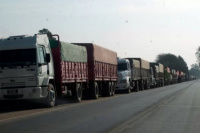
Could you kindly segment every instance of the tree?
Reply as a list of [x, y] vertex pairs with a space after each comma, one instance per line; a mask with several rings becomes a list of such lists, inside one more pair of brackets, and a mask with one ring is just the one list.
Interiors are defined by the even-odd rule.
[[198, 64], [196, 63], [194, 64], [193, 65], [192, 63], [191, 68], [189, 72], [191, 76], [192, 75], [195, 76], [200, 77], [200, 69]]
[[163, 64], [165, 66], [170, 67], [168, 68], [174, 69], [180, 71], [181, 71], [188, 74], [188, 68], [187, 64], [181, 56], [178, 56], [178, 57], [172, 54], [168, 53], [169, 54], [161, 54], [157, 55], [156, 62]]
[[197, 58], [197, 61], [200, 65], [200, 45], [197, 49], [197, 50], [195, 54]]

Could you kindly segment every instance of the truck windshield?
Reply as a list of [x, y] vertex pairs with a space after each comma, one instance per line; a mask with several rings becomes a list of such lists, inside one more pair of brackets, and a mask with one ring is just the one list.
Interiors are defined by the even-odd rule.
[[21, 49], [19, 50], [10, 50], [0, 51], [0, 67], [4, 67], [19, 66], [23, 66], [36, 65], [36, 49]]
[[118, 65], [118, 69], [119, 71], [126, 70], [127, 70], [127, 63], [119, 63]]

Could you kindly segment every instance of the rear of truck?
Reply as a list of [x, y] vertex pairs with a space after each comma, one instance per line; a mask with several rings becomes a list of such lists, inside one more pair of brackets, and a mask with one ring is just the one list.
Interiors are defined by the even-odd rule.
[[57, 94], [60, 95], [72, 95], [76, 100], [80, 102], [82, 100], [83, 94], [84, 89], [87, 88], [88, 73], [87, 62], [87, 51], [85, 47], [83, 46], [79, 46], [65, 42], [60, 41], [59, 38], [57, 41], [54, 37], [50, 39], [50, 44], [53, 56], [55, 69], [55, 83], [57, 90]]
[[47, 35], [35, 35], [33, 36], [15, 36], [0, 40], [0, 100], [6, 100], [37, 99], [42, 99], [48, 102], [47, 104], [51, 106], [55, 104], [54, 93], [51, 93], [49, 86], [49, 82], [54, 79], [53, 61], [49, 59], [52, 57], [51, 52], [49, 47], [49, 43]]
[[89, 87], [88, 92], [91, 98], [97, 99], [99, 95], [99, 94], [105, 96], [111, 96], [115, 94], [115, 86], [117, 82], [117, 53], [108, 49], [107, 49], [91, 43], [72, 43], [81, 46], [85, 46], [87, 50], [88, 68], [88, 73]]

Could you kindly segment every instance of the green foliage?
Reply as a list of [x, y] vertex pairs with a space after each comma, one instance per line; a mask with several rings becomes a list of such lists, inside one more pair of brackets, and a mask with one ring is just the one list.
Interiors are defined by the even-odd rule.
[[200, 63], [200, 45], [197, 49], [196, 53], [195, 54], [197, 58], [197, 62]]
[[200, 70], [199, 65], [195, 63], [196, 64], [192, 64], [191, 67], [190, 72], [189, 70], [190, 75], [191, 75], [195, 76], [200, 77]]
[[188, 74], [188, 68], [187, 64], [181, 56], [178, 56], [178, 57], [172, 54], [168, 53], [169, 54], [161, 54], [157, 55], [156, 62], [163, 64], [165, 66], [169, 67], [169, 68], [184, 72], [184, 73]]

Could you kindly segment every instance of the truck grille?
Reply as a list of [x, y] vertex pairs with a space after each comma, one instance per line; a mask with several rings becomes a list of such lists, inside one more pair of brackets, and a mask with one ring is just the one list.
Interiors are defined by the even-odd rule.
[[26, 83], [24, 82], [16, 82], [14, 83], [3, 83], [1, 84], [2, 88], [12, 88], [25, 87], [26, 85]]

